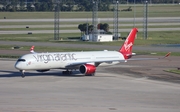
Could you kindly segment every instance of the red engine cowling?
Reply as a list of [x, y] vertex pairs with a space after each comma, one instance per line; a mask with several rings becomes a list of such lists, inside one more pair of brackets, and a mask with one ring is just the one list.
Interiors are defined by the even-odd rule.
[[95, 73], [96, 69], [97, 68], [93, 65], [89, 64], [84, 64], [86, 65], [81, 65], [79, 69], [79, 70], [82, 74], [89, 75], [93, 75]]

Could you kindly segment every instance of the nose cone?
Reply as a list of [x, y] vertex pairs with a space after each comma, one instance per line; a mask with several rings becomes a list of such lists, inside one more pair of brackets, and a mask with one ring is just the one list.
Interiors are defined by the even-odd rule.
[[13, 66], [17, 69], [20, 70], [22, 70], [22, 65], [18, 62], [16, 62], [17, 63]]
[[26, 62], [26, 60], [22, 58], [19, 58], [15, 64], [14, 67], [19, 70], [24, 70]]

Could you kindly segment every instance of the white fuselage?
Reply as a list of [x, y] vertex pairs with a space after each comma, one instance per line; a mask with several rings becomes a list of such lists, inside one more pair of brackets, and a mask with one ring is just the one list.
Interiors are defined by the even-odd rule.
[[93, 51], [85, 52], [81, 51], [83, 52], [56, 52], [46, 53], [42, 53], [26, 54], [19, 58], [14, 67], [20, 70], [35, 70], [54, 69], [61, 69], [65, 68], [65, 69], [69, 67], [73, 68], [73, 66], [75, 66], [79, 64], [96, 63], [102, 63], [113, 64], [113, 62], [125, 61], [123, 60], [125, 60], [123, 55], [119, 52], [115, 51]]

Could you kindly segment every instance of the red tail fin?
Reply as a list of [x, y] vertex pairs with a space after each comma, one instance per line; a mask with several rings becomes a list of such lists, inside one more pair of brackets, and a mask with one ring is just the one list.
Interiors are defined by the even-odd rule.
[[133, 28], [129, 34], [126, 40], [123, 44], [120, 50], [118, 51], [121, 52], [123, 54], [125, 59], [129, 59], [132, 55], [132, 49], [134, 42], [137, 31], [138, 32], [137, 28]]

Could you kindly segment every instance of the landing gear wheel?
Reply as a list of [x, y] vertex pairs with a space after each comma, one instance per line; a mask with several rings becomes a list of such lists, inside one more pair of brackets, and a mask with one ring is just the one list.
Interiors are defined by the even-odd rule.
[[95, 73], [91, 73], [93, 74], [85, 74], [85, 76], [95, 76]]
[[24, 70], [20, 70], [21, 74], [21, 77], [24, 78], [25, 76], [24, 72], [26, 72]]
[[73, 72], [68, 70], [66, 71], [62, 71], [62, 74], [71, 75], [72, 73]]
[[26, 77], [24, 76], [26, 75], [21, 75], [22, 78]]
[[92, 73], [91, 76], [95, 76], [95, 73]]

